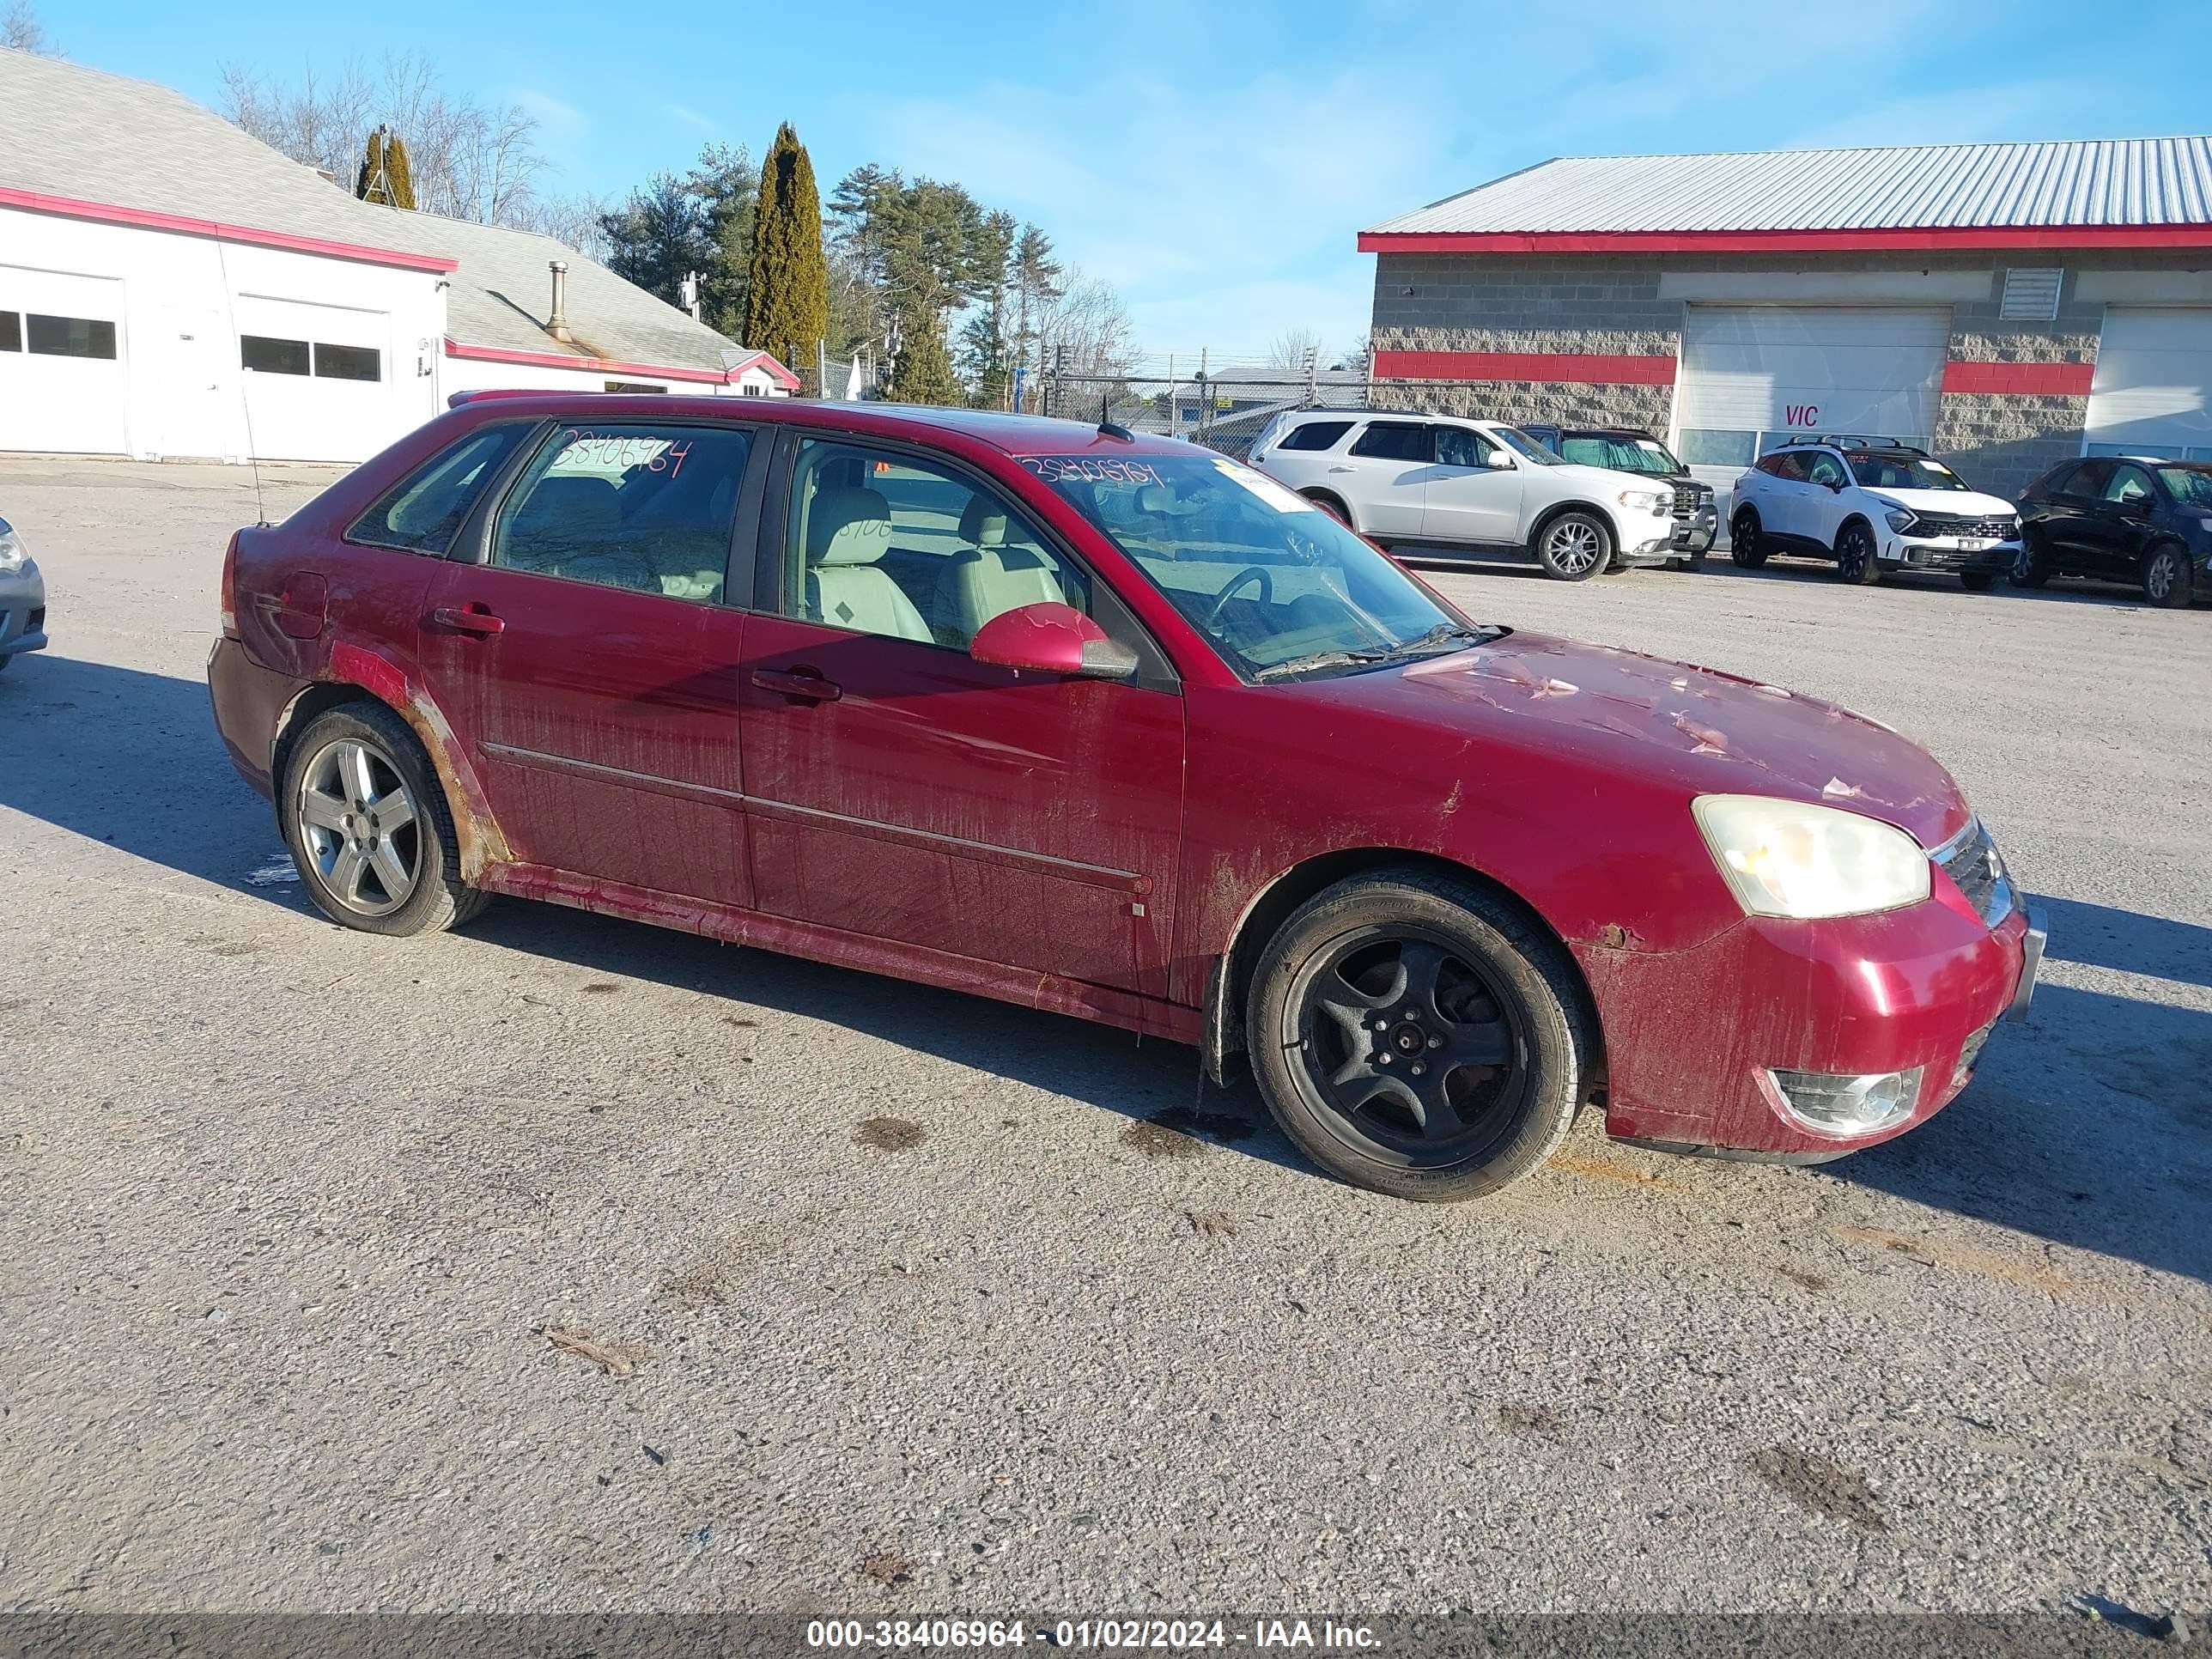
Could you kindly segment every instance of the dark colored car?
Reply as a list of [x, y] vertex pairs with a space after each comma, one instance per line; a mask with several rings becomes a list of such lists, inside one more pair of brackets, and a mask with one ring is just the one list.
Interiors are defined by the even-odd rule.
[[1714, 544], [1717, 535], [1717, 508], [1713, 489], [1692, 477], [1686, 465], [1651, 434], [1642, 429], [1618, 427], [1564, 426], [1550, 422], [1521, 423], [1520, 428], [1566, 462], [1668, 479], [1674, 488], [1673, 547], [1678, 551], [1670, 562], [1677, 569], [1696, 570]]
[[543, 394], [470, 399], [334, 485], [283, 525], [239, 531], [225, 559], [223, 631], [209, 665], [216, 722], [237, 768], [267, 796], [315, 903], [344, 926], [392, 935], [465, 921], [495, 893], [552, 901], [1021, 1003], [1196, 1045], [1213, 1076], [1242, 1050], [1285, 1131], [1332, 1173], [1382, 1191], [1432, 1200], [1486, 1194], [1539, 1165], [1600, 1090], [1611, 1133], [1664, 1146], [1819, 1161], [1904, 1133], [1959, 1091], [1993, 1022], [2030, 994], [2041, 944], [1990, 837], [1944, 769], [1901, 736], [1820, 702], [1711, 672], [1475, 623], [1315, 505], [1243, 465], [1187, 444], [1058, 421], [883, 405]]
[[2212, 465], [2137, 458], [2090, 458], [2063, 463], [2037, 480], [2020, 499], [2022, 540], [2008, 578], [2014, 586], [2039, 588], [2053, 575], [2085, 577], [2136, 584], [2151, 605], [2182, 608], [2198, 595], [2212, 596]]

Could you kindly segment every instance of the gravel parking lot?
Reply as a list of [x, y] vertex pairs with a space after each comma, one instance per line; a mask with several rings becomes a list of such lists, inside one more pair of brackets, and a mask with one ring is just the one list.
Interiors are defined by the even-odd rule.
[[[1070, 1021], [559, 909], [503, 901], [467, 933], [386, 942], [321, 921], [286, 874], [269, 811], [234, 777], [212, 732], [203, 678], [225, 535], [254, 512], [242, 470], [8, 460], [0, 501], [47, 572], [53, 649], [0, 675], [0, 1006], [10, 1038], [0, 1121], [0, 1606], [79, 1609], [765, 1607], [857, 1613], [1309, 1609], [2045, 1609], [2090, 1595], [2148, 1612], [2212, 1602], [2212, 614], [2148, 611], [2118, 591], [1969, 595], [1950, 582], [1847, 590], [1815, 566], [1627, 574], [1571, 588], [1514, 567], [1439, 579], [1480, 616], [1692, 659], [1838, 699], [1923, 740], [1958, 773], [2052, 921], [2051, 961], [2030, 1022], [2002, 1029], [1972, 1090], [1918, 1134], [1819, 1170], [1676, 1160], [1610, 1146], [1587, 1120], [1549, 1170], [1483, 1206], [1425, 1209], [1333, 1186], [1297, 1162], [1245, 1088], [1200, 1093], [1193, 1053]], [[302, 501], [328, 473], [269, 471], [271, 514]], [[586, 1334], [608, 1370], [545, 1333]]]

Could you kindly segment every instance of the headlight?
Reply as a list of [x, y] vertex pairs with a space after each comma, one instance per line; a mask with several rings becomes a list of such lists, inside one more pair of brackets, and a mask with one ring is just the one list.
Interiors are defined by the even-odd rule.
[[1886, 514], [1887, 522], [1893, 532], [1902, 532], [1910, 528], [1916, 521], [1915, 514], [1902, 507], [1893, 507]]
[[1617, 496], [1619, 502], [1634, 511], [1647, 513], [1657, 513], [1672, 507], [1672, 492], [1662, 493], [1646, 490], [1630, 489], [1620, 492]]
[[27, 550], [20, 535], [3, 520], [0, 520], [0, 574], [12, 574], [21, 569], [28, 561]]
[[1692, 802], [1692, 815], [1724, 878], [1747, 914], [1803, 920], [1875, 913], [1925, 901], [1931, 894], [1931, 865], [1926, 853], [1903, 830], [1856, 812], [1760, 796], [1709, 794]]

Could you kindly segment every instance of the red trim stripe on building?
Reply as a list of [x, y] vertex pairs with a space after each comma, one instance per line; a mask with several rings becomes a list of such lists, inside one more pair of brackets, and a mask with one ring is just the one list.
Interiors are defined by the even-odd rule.
[[386, 249], [47, 194], [0, 186], [0, 206], [91, 221], [135, 227], [438, 274], [453, 272], [459, 262], [451, 258]]
[[2184, 225], [1970, 227], [1882, 229], [1565, 232], [1362, 232], [1357, 240], [1359, 252], [1395, 254], [1848, 252], [1882, 250], [1922, 251], [1959, 250], [2212, 247], [2212, 223]]
[[1382, 349], [1374, 354], [1373, 374], [1378, 378], [1419, 380], [1669, 386], [1676, 380], [1676, 360], [1673, 356], [1402, 350]]
[[801, 384], [797, 376], [766, 352], [757, 352], [728, 370], [672, 366], [657, 366], [569, 355], [465, 344], [448, 337], [445, 342], [445, 354], [454, 358], [617, 375], [632, 375], [698, 384], [735, 384], [748, 368], [760, 367], [787, 391], [796, 391]]
[[1941, 389], [1946, 394], [1998, 394], [2085, 397], [2091, 392], [2094, 364], [2067, 362], [1992, 362], [1953, 360], [1946, 363]]

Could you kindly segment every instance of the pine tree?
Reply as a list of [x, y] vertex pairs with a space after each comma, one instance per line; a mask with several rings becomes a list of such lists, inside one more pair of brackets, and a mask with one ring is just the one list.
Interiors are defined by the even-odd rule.
[[708, 143], [684, 183], [702, 209], [701, 235], [706, 262], [702, 270], [702, 313], [707, 325], [732, 337], [742, 337], [745, 321], [745, 302], [754, 245], [760, 174], [744, 147]]
[[393, 134], [386, 144], [384, 162], [386, 179], [386, 199], [392, 206], [412, 211], [416, 206], [409, 155], [403, 138]]
[[389, 200], [386, 191], [386, 149], [384, 129], [380, 127], [372, 131], [368, 137], [364, 159], [357, 179], [356, 197], [365, 201], [380, 204]]
[[908, 305], [901, 308], [902, 348], [889, 383], [889, 394], [895, 401], [927, 404], [957, 404], [964, 400], [947, 348], [943, 315], [924, 307]]
[[[744, 344], [785, 358], [814, 393], [815, 347], [827, 334], [828, 276], [823, 246], [820, 203], [810, 158], [788, 122], [780, 126], [774, 145], [763, 164], [745, 305]], [[944, 350], [940, 330], [937, 349]]]

